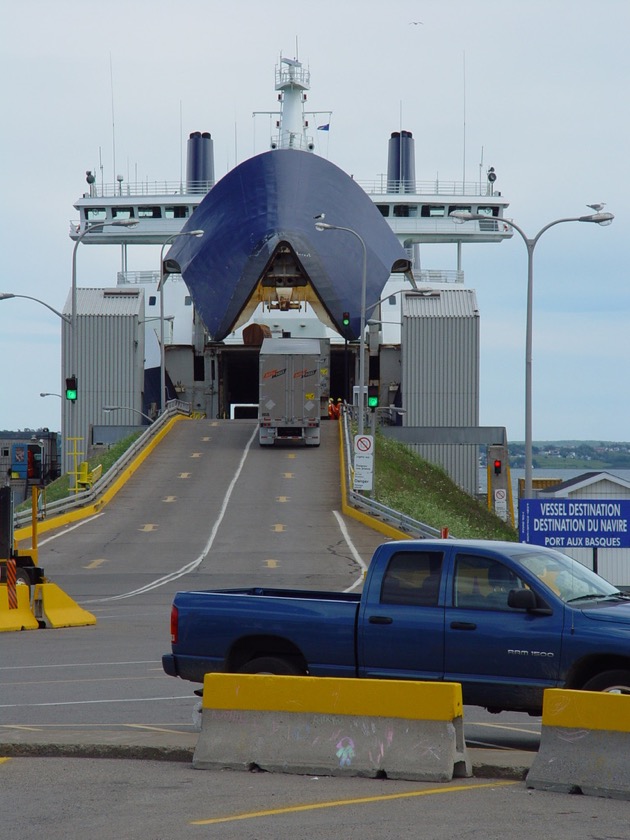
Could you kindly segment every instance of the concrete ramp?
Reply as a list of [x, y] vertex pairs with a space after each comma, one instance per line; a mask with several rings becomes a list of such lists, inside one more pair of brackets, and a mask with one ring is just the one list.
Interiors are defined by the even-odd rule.
[[444, 781], [472, 775], [464, 741], [461, 685], [454, 683], [438, 683], [234, 674], [206, 674], [202, 710], [202, 727], [192, 764], [197, 769], [251, 769], [255, 767], [274, 772], [316, 775], [380, 777], [421, 781]]
[[527, 788], [621, 799], [630, 799], [630, 696], [610, 693], [548, 689], [544, 694], [540, 749], [526, 778]]

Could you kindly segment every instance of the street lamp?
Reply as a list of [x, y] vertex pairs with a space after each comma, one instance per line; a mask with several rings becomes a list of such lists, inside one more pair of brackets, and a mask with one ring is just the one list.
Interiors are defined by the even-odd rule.
[[175, 239], [181, 236], [187, 236], [202, 237], [205, 231], [200, 229], [180, 232], [170, 235], [164, 242], [161, 248], [160, 257], [160, 267], [158, 289], [160, 296], [160, 400], [160, 413], [164, 413], [165, 405], [166, 374], [165, 359], [164, 330], [164, 323], [166, 319], [164, 315], [164, 288], [165, 277], [163, 264], [165, 247]]
[[120, 410], [131, 411], [140, 415], [151, 423], [154, 422], [152, 418], [138, 409], [133, 408], [129, 406], [111, 406], [103, 406], [103, 411], [107, 413]]
[[315, 226], [317, 231], [335, 230], [344, 231], [351, 234], [357, 238], [361, 244], [363, 251], [363, 260], [360, 316], [359, 375], [360, 408], [358, 422], [358, 435], [364, 435], [364, 429], [365, 397], [366, 390], [365, 363], [365, 328], [366, 306], [367, 268], [367, 251], [365, 242], [361, 236], [356, 231], [351, 228], [328, 224], [321, 221], [316, 221]]
[[4, 300], [14, 298], [21, 298], [36, 301], [47, 308], [68, 324], [70, 323], [70, 318], [57, 310], [44, 301], [38, 298], [27, 295], [11, 293], [6, 292], [4, 293], [0, 293], [0, 300]]
[[[526, 351], [525, 374], [525, 498], [532, 498], [533, 447], [532, 430], [532, 329], [533, 297], [533, 260], [534, 250], [542, 234], [555, 225], [568, 222], [588, 222], [603, 225], [609, 225], [613, 220], [615, 215], [605, 212], [597, 212], [590, 215], [557, 219], [544, 226], [533, 238], [529, 238], [517, 224], [502, 217], [501, 222], [507, 224], [519, 233], [525, 243], [527, 249], [528, 269], [526, 314]], [[476, 214], [466, 211], [455, 211], [449, 215], [456, 221], [461, 223], [473, 220], [482, 220], [486, 221], [492, 217], [482, 214]]]

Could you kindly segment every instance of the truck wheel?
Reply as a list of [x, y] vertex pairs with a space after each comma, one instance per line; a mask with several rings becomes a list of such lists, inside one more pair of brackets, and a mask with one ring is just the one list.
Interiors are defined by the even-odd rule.
[[583, 690], [592, 691], [599, 691], [617, 694], [630, 694], [630, 670], [612, 670], [599, 674], [592, 678], [583, 686]]
[[246, 663], [239, 669], [239, 673], [256, 674], [281, 675], [302, 675], [303, 673], [293, 663], [286, 659], [277, 657], [259, 657]]

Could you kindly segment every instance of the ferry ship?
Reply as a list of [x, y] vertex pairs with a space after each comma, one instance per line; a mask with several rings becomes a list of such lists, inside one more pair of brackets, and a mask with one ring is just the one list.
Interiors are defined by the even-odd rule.
[[[249, 158], [215, 182], [212, 138], [209, 132], [192, 132], [188, 138], [186, 180], [130, 183], [118, 176], [115, 183], [99, 183], [93, 171], [86, 172], [87, 189], [74, 204], [79, 218], [71, 223], [70, 239], [89, 245], [121, 246], [122, 258], [115, 291], [110, 289], [109, 301], [141, 298], [143, 328], [144, 380], [134, 394], [94, 394], [92, 405], [84, 399], [78, 435], [89, 439], [89, 426], [97, 421], [136, 424], [138, 412], [154, 418], [168, 399], [178, 398], [191, 403], [193, 410], [209, 417], [256, 416], [258, 348], [262, 335], [323, 338], [329, 348], [329, 395], [351, 399], [357, 364], [361, 274], [360, 244], [342, 231], [319, 233], [314, 230], [318, 215], [333, 226], [364, 232], [370, 356], [369, 377], [382, 388], [383, 404], [392, 399], [397, 384], [390, 371], [383, 377], [378, 362], [382, 349], [400, 346], [401, 300], [406, 289], [429, 294], [439, 289], [463, 289], [462, 248], [465, 243], [498, 243], [513, 236], [512, 227], [504, 221], [509, 202], [496, 187], [496, 172], [490, 167], [477, 182], [416, 180], [413, 133], [395, 130], [388, 139], [387, 174], [369, 182], [355, 180], [316, 153], [311, 120], [329, 112], [306, 111], [311, 71], [297, 59], [281, 57], [274, 71], [278, 110], [268, 152]], [[422, 246], [447, 242], [457, 249], [454, 270], [421, 268]], [[160, 266], [141, 272], [126, 270], [129, 247], [161, 245]], [[129, 404], [134, 399], [133, 411], [108, 420], [102, 418], [103, 403]], [[90, 315], [90, 299], [77, 290], [77, 320]], [[460, 224], [450, 214], [465, 210], [485, 218]], [[69, 370], [69, 339], [64, 341], [64, 375], [83, 373]], [[334, 276], [333, 263], [343, 260], [345, 276]]]

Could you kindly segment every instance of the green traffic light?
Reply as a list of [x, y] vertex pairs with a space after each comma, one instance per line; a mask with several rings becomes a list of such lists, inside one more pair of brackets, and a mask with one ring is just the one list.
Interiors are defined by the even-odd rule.
[[379, 400], [377, 396], [368, 396], [368, 408], [374, 408], [378, 407]]

